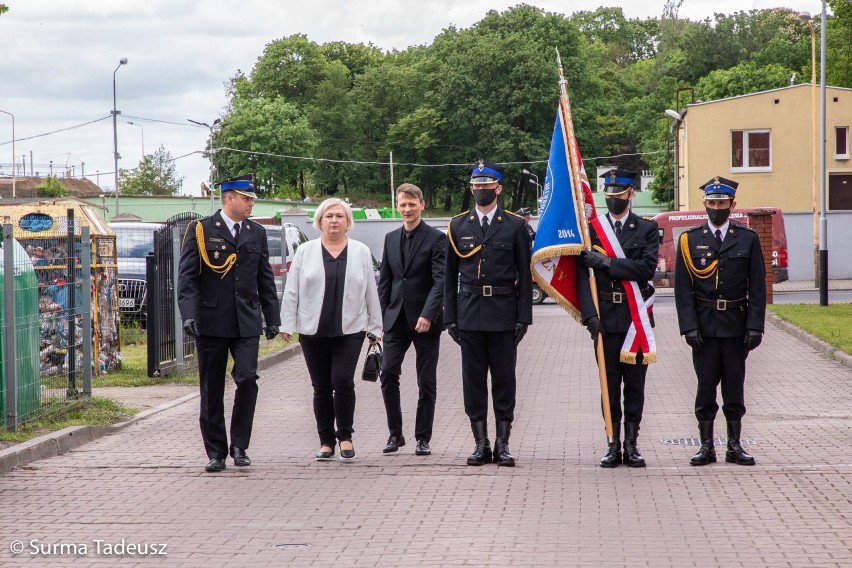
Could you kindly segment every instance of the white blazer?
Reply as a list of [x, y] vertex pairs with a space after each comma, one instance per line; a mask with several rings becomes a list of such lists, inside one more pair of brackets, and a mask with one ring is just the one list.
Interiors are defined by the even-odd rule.
[[[325, 292], [325, 272], [320, 237], [299, 245], [289, 270], [281, 306], [281, 332], [291, 335], [295, 332], [307, 335], [316, 335]], [[370, 250], [365, 244], [350, 238], [348, 242], [342, 313], [342, 330], [345, 335], [365, 331], [381, 338], [382, 326], [382, 316]]]

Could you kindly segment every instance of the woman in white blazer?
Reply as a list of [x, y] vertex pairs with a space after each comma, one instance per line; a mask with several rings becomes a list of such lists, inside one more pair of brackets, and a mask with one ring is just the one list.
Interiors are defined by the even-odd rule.
[[316, 455], [318, 462], [334, 459], [336, 442], [340, 447], [340, 460], [354, 460], [355, 454], [352, 439], [355, 402], [354, 378], [365, 335], [369, 332], [379, 340], [382, 329], [381, 311], [370, 251], [363, 243], [348, 238], [347, 234], [354, 221], [348, 203], [332, 197], [322, 202], [315, 213], [314, 226], [321, 231], [321, 237], [303, 244], [298, 248], [289, 270], [282, 301], [281, 332], [286, 341], [294, 333], [298, 333], [313, 387], [313, 405], [321, 446]]

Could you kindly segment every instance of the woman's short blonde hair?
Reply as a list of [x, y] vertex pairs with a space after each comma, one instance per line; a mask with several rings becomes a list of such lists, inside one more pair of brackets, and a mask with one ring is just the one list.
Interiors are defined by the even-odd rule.
[[313, 224], [316, 229], [321, 230], [321, 222], [322, 218], [328, 209], [334, 206], [341, 206], [345, 213], [347, 221], [347, 232], [351, 229], [354, 223], [354, 219], [350, 207], [348, 203], [338, 198], [328, 198], [320, 203], [315, 213]]

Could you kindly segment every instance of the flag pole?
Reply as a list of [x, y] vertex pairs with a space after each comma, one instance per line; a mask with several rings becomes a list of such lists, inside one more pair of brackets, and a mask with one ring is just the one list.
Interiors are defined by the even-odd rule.
[[[568, 142], [568, 156], [572, 187], [581, 188], [580, 170], [577, 158], [577, 149], [569, 98], [567, 90], [567, 82], [564, 76], [560, 54], [556, 49], [557, 63], [559, 74], [561, 117], [562, 126]], [[609, 401], [608, 385], [602, 340], [603, 336], [602, 330], [595, 342], [601, 392], [601, 400], [607, 443], [613, 443], [614, 439], [612, 420]], [[584, 249], [591, 250], [591, 242], [586, 215], [585, 205], [582, 199], [582, 191], [573, 191], [574, 205], [578, 215], [579, 223]], [[600, 316], [599, 300], [597, 293], [596, 280], [593, 269], [589, 268], [589, 275], [591, 294], [596, 313]]]

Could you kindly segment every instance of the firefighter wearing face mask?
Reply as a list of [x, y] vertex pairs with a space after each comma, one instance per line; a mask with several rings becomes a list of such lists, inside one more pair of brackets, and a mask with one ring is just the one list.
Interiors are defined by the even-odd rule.
[[[635, 215], [630, 209], [636, 172], [624, 169], [614, 169], [602, 174], [607, 211], [590, 224], [592, 250], [581, 253], [584, 264], [595, 272], [600, 318], [592, 314], [583, 321], [594, 340], [602, 340], [610, 408], [613, 427], [613, 439], [600, 463], [600, 467], [613, 468], [622, 463], [630, 467], [645, 467], [646, 463], [637, 446], [637, 438], [643, 413], [645, 381], [648, 365], [656, 359], [653, 337], [653, 317], [652, 312], [654, 289], [651, 282], [658, 263], [659, 235], [656, 221]], [[629, 337], [635, 337], [638, 329], [648, 338], [651, 352], [645, 353]], [[622, 418], [625, 436], [621, 437]], [[582, 281], [579, 285], [588, 287], [587, 281]]]
[[[444, 288], [444, 320], [449, 334], [461, 348], [463, 389], [465, 411], [470, 420], [475, 443], [474, 451], [467, 460], [467, 465], [480, 466], [490, 462], [505, 466], [515, 466], [515, 459], [509, 451], [508, 441], [514, 416], [516, 385], [516, 349], [532, 320], [532, 283], [530, 271], [531, 246], [523, 218], [500, 207], [496, 199], [502, 191], [503, 168], [497, 164], [481, 160], [470, 169], [470, 190], [476, 204], [474, 208], [452, 219], [448, 227], [448, 249], [446, 257]], [[487, 430], [488, 400], [488, 371], [491, 375], [491, 390], [496, 428], [495, 446], [492, 452]]]
[[701, 447], [691, 460], [691, 465], [700, 466], [716, 462], [713, 431], [717, 412], [716, 389], [721, 384], [723, 410], [727, 423], [728, 440], [725, 461], [742, 465], [754, 465], [755, 461], [741, 446], [741, 420], [746, 411], [744, 400], [745, 362], [749, 352], [760, 344], [763, 335], [766, 299], [764, 259], [757, 234], [747, 227], [729, 220], [738, 184], [733, 180], [717, 177], [702, 185], [708, 222], [683, 233], [678, 241], [675, 272], [675, 296], [680, 332], [692, 349], [693, 362], [698, 381], [695, 403], [695, 414], [698, 421]]

